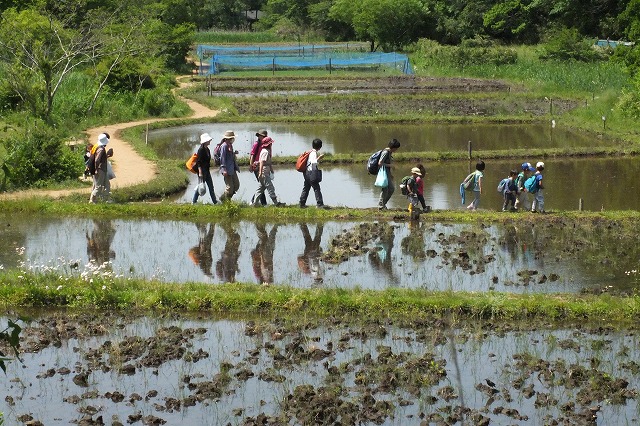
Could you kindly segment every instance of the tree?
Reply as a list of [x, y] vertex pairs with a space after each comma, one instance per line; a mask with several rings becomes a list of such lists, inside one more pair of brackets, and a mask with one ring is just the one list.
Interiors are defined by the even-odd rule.
[[539, 1], [527, 2], [519, 0], [508, 0], [496, 4], [484, 14], [483, 20], [488, 34], [496, 38], [509, 42], [536, 43], [539, 39], [538, 27], [539, 23], [537, 17], [546, 15], [545, 11], [541, 9]]
[[45, 15], [31, 9], [18, 12], [14, 9], [8, 9], [2, 14], [0, 30], [0, 59], [4, 64], [7, 77], [14, 90], [29, 107], [34, 115], [39, 116], [49, 122], [52, 110], [54, 97], [64, 79], [75, 69], [96, 59], [101, 54], [100, 45], [93, 35], [93, 31], [76, 31], [66, 28], [51, 15]]
[[356, 35], [359, 39], [368, 41], [372, 52], [381, 47], [385, 50], [392, 50], [417, 40], [420, 36], [425, 16], [425, 10], [423, 4], [418, 0], [365, 0], [358, 2], [351, 0], [336, 0], [330, 10], [330, 17], [352, 26]]

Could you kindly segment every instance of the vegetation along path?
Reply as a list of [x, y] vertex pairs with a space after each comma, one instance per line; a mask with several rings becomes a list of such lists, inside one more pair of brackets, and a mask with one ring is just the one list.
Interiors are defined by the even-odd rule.
[[[172, 118], [152, 118], [143, 120], [101, 126], [85, 130], [89, 141], [95, 142], [100, 133], [107, 132], [110, 136], [109, 147], [114, 149], [113, 165], [116, 178], [112, 182], [112, 189], [127, 187], [152, 181], [157, 172], [155, 164], [141, 156], [131, 145], [120, 138], [121, 131], [128, 128], [156, 122], [172, 120]], [[72, 194], [83, 193], [89, 194], [92, 188], [83, 188], [52, 190], [32, 189], [10, 193], [0, 193], [0, 200], [19, 199], [38, 197], [61, 198]], [[189, 117], [195, 119], [209, 117], [215, 117], [219, 112], [187, 98], [178, 95], [180, 99], [188, 105], [193, 112]], [[193, 83], [180, 76], [178, 80], [180, 89], [187, 87]]]

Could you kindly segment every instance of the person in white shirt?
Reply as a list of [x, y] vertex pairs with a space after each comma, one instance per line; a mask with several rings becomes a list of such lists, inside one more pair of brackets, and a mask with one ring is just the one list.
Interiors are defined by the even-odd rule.
[[302, 192], [300, 197], [299, 204], [300, 208], [305, 208], [307, 199], [311, 188], [313, 188], [316, 201], [317, 208], [328, 209], [328, 206], [324, 205], [323, 198], [320, 187], [320, 183], [322, 179], [322, 173], [318, 166], [318, 161], [323, 155], [318, 153], [322, 146], [322, 141], [316, 138], [312, 142], [312, 150], [309, 154], [306, 171], [303, 173], [304, 177], [304, 183]]

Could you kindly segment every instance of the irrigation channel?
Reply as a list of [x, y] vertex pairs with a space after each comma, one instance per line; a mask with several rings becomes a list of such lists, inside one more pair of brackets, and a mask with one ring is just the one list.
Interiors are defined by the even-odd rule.
[[[467, 124], [383, 124], [323, 123], [211, 123], [185, 126], [149, 131], [149, 142], [162, 158], [182, 159], [188, 157], [197, 147], [200, 134], [206, 132], [217, 138], [227, 129], [233, 129], [238, 136], [234, 145], [240, 156], [247, 157], [257, 129], [266, 128], [276, 141], [273, 147], [273, 155], [292, 156], [309, 149], [311, 139], [319, 137], [324, 143], [322, 151], [328, 154], [370, 153], [385, 146], [392, 137], [401, 141], [401, 151], [416, 152], [468, 151], [468, 145], [471, 140], [473, 151], [572, 147], [578, 148], [611, 146], [613, 142], [570, 131], [543, 125]], [[635, 177], [639, 164], [639, 158], [609, 158], [545, 158], [545, 198], [547, 210], [577, 210], [582, 199], [584, 210], [640, 210], [640, 198], [627, 195], [640, 190], [640, 182]], [[360, 208], [376, 206], [379, 189], [373, 186], [375, 177], [368, 175], [362, 163], [335, 166], [325, 165], [322, 185], [325, 203], [329, 205]], [[433, 209], [463, 209], [458, 192], [459, 183], [475, 165], [475, 161], [447, 161], [443, 162], [424, 162], [426, 167], [425, 200]], [[495, 189], [498, 183], [512, 169], [519, 171], [520, 164], [525, 161], [535, 164], [539, 158], [524, 158], [511, 160], [487, 160], [485, 175], [485, 193], [479, 207], [496, 211], [502, 207], [502, 197]], [[302, 176], [290, 167], [276, 167], [274, 183], [279, 197], [288, 204], [297, 204], [302, 185]], [[236, 196], [237, 201], [249, 202], [257, 186], [256, 178], [244, 167], [240, 173], [241, 188]], [[193, 174], [188, 189], [172, 198], [177, 202], [190, 202], [197, 180]], [[394, 167], [397, 184], [415, 163], [398, 163]], [[394, 208], [406, 207], [406, 201], [397, 190], [389, 205]], [[221, 174], [215, 172], [214, 185], [220, 193], [224, 187]], [[203, 202], [210, 202], [205, 196]]]

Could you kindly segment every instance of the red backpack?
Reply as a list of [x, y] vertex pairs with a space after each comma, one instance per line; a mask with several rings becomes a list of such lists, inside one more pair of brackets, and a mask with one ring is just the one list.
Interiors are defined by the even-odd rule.
[[307, 165], [310, 153], [313, 150], [309, 150], [302, 153], [298, 158], [296, 162], [295, 169], [299, 172], [305, 172], [307, 169]]

